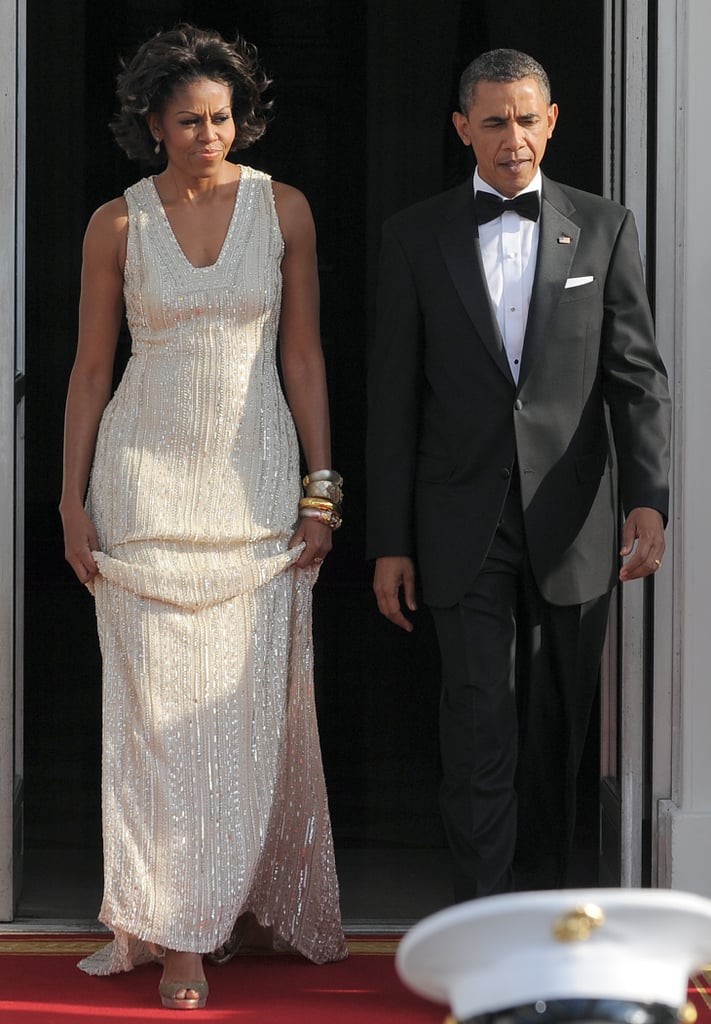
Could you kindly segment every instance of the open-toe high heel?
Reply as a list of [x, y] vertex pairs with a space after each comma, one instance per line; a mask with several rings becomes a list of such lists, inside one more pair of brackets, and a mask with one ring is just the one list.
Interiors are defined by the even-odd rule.
[[[161, 981], [159, 985], [159, 992], [162, 1004], [164, 1008], [179, 1010], [190, 1010], [203, 1008], [206, 1004], [209, 988], [207, 980], [186, 982], [182, 981]], [[187, 992], [196, 992], [195, 996], [187, 997]], [[177, 996], [181, 992], [186, 994], [181, 997]]]

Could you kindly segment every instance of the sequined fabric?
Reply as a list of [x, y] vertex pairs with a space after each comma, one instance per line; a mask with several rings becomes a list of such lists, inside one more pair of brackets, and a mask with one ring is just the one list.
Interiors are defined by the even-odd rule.
[[145, 943], [194, 952], [208, 952], [225, 943], [239, 914], [250, 910], [286, 943], [317, 963], [345, 957], [330, 826], [313, 699], [311, 589], [317, 573], [293, 568], [299, 550], [288, 550], [300, 493], [299, 455], [294, 426], [278, 381], [275, 348], [281, 289], [282, 242], [269, 177], [245, 166], [222, 252], [214, 265], [198, 269], [188, 261], [173, 234], [152, 179], [144, 179], [126, 191], [129, 214], [125, 299], [133, 356], [101, 421], [87, 505], [101, 538], [94, 592], [104, 669], [103, 760], [104, 897], [99, 918], [114, 931], [114, 941], [79, 965], [90, 974], [126, 970], [150, 957]]

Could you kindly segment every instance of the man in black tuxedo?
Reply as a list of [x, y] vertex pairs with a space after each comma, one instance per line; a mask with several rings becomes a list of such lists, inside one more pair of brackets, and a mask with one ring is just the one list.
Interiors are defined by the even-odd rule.
[[[368, 556], [376, 559], [374, 587], [380, 609], [395, 625], [412, 630], [407, 611], [415, 611], [416, 565], [437, 632], [443, 671], [440, 734], [443, 774], [441, 808], [454, 863], [457, 901], [518, 888], [552, 888], [564, 885], [575, 820], [575, 785], [597, 683], [611, 590], [615, 583], [652, 575], [662, 564], [668, 501], [670, 403], [665, 371], [657, 352], [632, 213], [610, 201], [555, 182], [538, 170], [557, 117], [546, 72], [533, 58], [513, 50], [494, 50], [477, 58], [463, 73], [455, 130], [478, 159], [474, 179], [398, 214], [384, 224], [375, 339], [369, 359]], [[620, 544], [617, 534], [618, 488], [625, 517]]]

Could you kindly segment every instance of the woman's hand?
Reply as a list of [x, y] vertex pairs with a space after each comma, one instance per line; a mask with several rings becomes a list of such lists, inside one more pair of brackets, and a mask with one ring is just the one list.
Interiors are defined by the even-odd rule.
[[332, 548], [332, 528], [316, 519], [300, 518], [294, 533], [289, 541], [289, 549], [302, 543], [306, 545], [298, 560], [294, 564], [300, 568], [305, 568], [311, 565], [320, 565]]
[[65, 545], [65, 557], [71, 566], [80, 582], [87, 585], [98, 573], [98, 567], [91, 552], [99, 548], [98, 538], [94, 525], [82, 507], [71, 512], [60, 510], [63, 524]]

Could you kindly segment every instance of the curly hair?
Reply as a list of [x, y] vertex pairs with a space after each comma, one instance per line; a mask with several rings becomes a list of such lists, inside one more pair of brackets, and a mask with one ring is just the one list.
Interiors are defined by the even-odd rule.
[[231, 150], [244, 149], [259, 139], [266, 129], [272, 102], [262, 98], [271, 81], [259, 64], [256, 48], [238, 35], [233, 43], [228, 42], [216, 31], [199, 29], [191, 25], [183, 23], [168, 31], [160, 31], [142, 44], [130, 61], [122, 61], [117, 81], [117, 92], [120, 108], [110, 127], [118, 144], [130, 158], [157, 167], [165, 163], [164, 152], [156, 153], [147, 121], [148, 114], [161, 112], [177, 88], [199, 79], [207, 79], [228, 85], [232, 92], [232, 113], [236, 130], [236, 138]]
[[548, 75], [539, 62], [527, 54], [513, 49], [500, 48], [483, 53], [467, 66], [461, 76], [459, 91], [460, 111], [466, 115], [473, 104], [477, 85], [481, 81], [505, 83], [517, 81], [529, 77], [536, 79], [547, 106], [551, 101], [551, 89]]

